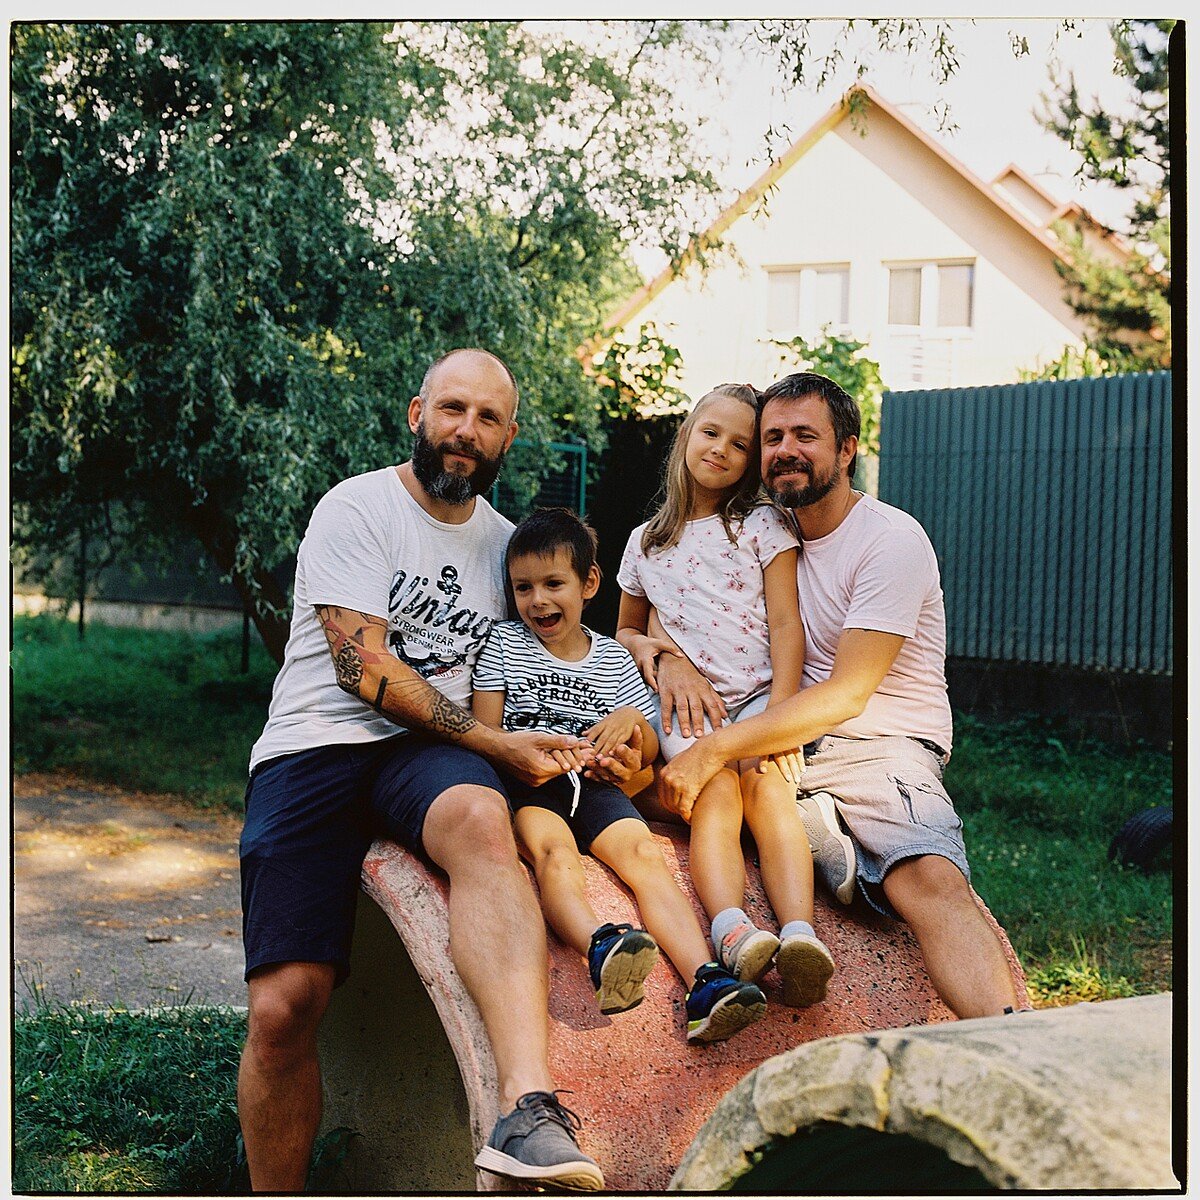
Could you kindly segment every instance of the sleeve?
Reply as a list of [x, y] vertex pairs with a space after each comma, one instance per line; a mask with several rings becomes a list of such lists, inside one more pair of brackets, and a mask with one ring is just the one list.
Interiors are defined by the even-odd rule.
[[490, 631], [484, 646], [477, 658], [473, 671], [472, 682], [474, 690], [488, 692], [507, 692], [505, 671], [504, 636], [502, 623], [497, 622]]
[[799, 548], [799, 541], [784, 516], [772, 506], [764, 505], [752, 512], [746, 521], [754, 521], [753, 533], [755, 540], [755, 552], [761, 566], [764, 570], [777, 555], [786, 550]]
[[643, 558], [640, 543], [645, 524], [634, 529], [627, 542], [617, 574], [617, 580], [619, 587], [630, 595], [645, 596], [646, 592], [642, 582], [640, 569]]
[[653, 722], [657, 714], [650, 692], [641, 674], [629, 653], [615, 641], [612, 647], [614, 654], [613, 669], [617, 676], [618, 683], [614, 709], [629, 706], [637, 708], [648, 721]]
[[389, 552], [387, 533], [379, 513], [373, 512], [356, 490], [340, 485], [325, 495], [316, 505], [298, 553], [303, 564], [308, 602], [312, 605], [333, 605], [383, 618], [388, 616], [389, 591], [394, 569], [394, 555]]
[[936, 570], [931, 561], [931, 554], [914, 531], [901, 529], [888, 529], [878, 535], [864, 551], [854, 573], [850, 602], [842, 629], [865, 629], [911, 637], [916, 633], [919, 615], [932, 586], [936, 585]]

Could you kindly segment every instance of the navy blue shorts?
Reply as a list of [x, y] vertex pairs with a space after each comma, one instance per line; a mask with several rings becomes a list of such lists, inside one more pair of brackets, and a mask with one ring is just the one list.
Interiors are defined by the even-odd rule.
[[597, 836], [618, 820], [634, 819], [646, 824], [645, 820], [619, 787], [611, 783], [579, 777], [581, 786], [578, 806], [574, 815], [570, 815], [574, 791], [569, 776], [562, 775], [538, 787], [531, 787], [505, 775], [504, 779], [513, 813], [525, 807], [539, 807], [558, 814], [569, 826], [581, 853], [586, 853]]
[[452, 787], [470, 783], [507, 795], [495, 768], [473, 752], [412, 732], [382, 741], [321, 747], [261, 763], [252, 774], [246, 793], [246, 816], [240, 844], [243, 933], [247, 979], [256, 968], [281, 961], [334, 963], [339, 984], [347, 977], [362, 862], [371, 843], [381, 833], [420, 853], [426, 813], [437, 798]]

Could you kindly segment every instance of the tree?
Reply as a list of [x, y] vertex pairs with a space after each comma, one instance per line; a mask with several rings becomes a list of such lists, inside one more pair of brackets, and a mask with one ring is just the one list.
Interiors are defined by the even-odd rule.
[[315, 499], [338, 477], [397, 459], [408, 443], [404, 413], [428, 360], [455, 345], [482, 344], [506, 356], [523, 385], [522, 425], [535, 441], [565, 429], [600, 443], [599, 396], [573, 353], [632, 277], [624, 246], [634, 236], [654, 240], [672, 254], [687, 242], [696, 200], [715, 188], [667, 101], [666, 57], [704, 54], [703, 38], [672, 22], [626, 22], [593, 47], [507, 22], [390, 26], [371, 23], [16, 25], [12, 46], [13, 488], [17, 541], [45, 547], [122, 528], [131, 547], [179, 532], [196, 538], [238, 589], [277, 660], [286, 638], [287, 597], [270, 572], [296, 545]]
[[[1168, 89], [1169, 77], [1168, 46], [1173, 20], [1138, 20], [1117, 22], [1111, 28], [1118, 70], [1130, 81], [1132, 108], [1128, 116], [1115, 115], [1097, 97], [1085, 102], [1072, 75], [1045, 99], [1041, 123], [1081, 154], [1080, 176], [1137, 193], [1127, 222], [1134, 252], [1127, 262], [1117, 263], [1087, 250], [1081, 230], [1065, 226], [1059, 229], [1068, 249], [1069, 263], [1059, 265], [1071, 307], [1086, 318], [1091, 328], [1086, 347], [1110, 370], [1169, 369], [1171, 362], [1170, 263], [1170, 155]], [[1048, 369], [1063, 371], [1065, 359]]]

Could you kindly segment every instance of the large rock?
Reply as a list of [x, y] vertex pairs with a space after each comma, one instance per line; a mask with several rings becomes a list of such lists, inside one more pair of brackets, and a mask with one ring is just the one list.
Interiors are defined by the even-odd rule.
[[[937, 1026], [844, 1036], [795, 1048], [761, 1064], [723, 1098], [686, 1153], [670, 1184], [672, 1189], [866, 1193], [995, 1188], [1055, 1191], [1176, 1190], [1171, 1160], [1171, 996], [1166, 994]], [[914, 1189], [908, 1159], [920, 1162], [926, 1175]]]
[[[766, 1019], [723, 1044], [690, 1047], [685, 1040], [684, 983], [664, 959], [647, 981], [646, 1000], [638, 1009], [610, 1018], [599, 1014], [583, 960], [550, 937], [551, 1066], [558, 1086], [573, 1092], [564, 1101], [584, 1119], [581, 1145], [601, 1163], [611, 1190], [662, 1190], [721, 1097], [757, 1065], [799, 1045], [833, 1036], [950, 1020], [950, 1015], [933, 994], [914, 939], [905, 927], [861, 907], [845, 910], [817, 896], [815, 924], [839, 965], [826, 1002], [805, 1011], [783, 1007], [773, 973], [764, 982], [770, 1006]], [[391, 937], [375, 912], [360, 913], [350, 980], [336, 994], [322, 1031], [327, 1127], [346, 1126], [358, 1132], [345, 1163], [345, 1186], [360, 1191], [461, 1189], [473, 1183], [471, 1159], [498, 1115], [495, 1065], [476, 1009], [450, 962], [446, 880], [392, 843], [377, 842], [364, 865], [364, 889], [386, 914], [400, 937]], [[631, 897], [602, 865], [585, 858], [586, 893], [601, 920], [639, 922]], [[686, 830], [654, 824], [655, 837], [707, 930], [688, 877]], [[752, 915], [773, 926], [756, 868], [750, 864], [748, 909]], [[1024, 978], [1002, 932], [998, 930], [1022, 997]]]

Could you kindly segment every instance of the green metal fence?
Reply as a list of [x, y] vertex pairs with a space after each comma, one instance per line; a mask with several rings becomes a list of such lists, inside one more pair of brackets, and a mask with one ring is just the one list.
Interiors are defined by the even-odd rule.
[[547, 507], [569, 507], [581, 514], [586, 514], [588, 456], [586, 444], [580, 443], [534, 443], [519, 437], [514, 440], [504, 468], [491, 493], [490, 501], [495, 508], [513, 520], [518, 520], [536, 508]]
[[995, 387], [884, 394], [881, 422], [879, 497], [913, 514], [925, 527], [937, 553], [946, 601], [948, 654], [961, 657], [1172, 674], [1171, 461], [1171, 373], [1155, 373]]

